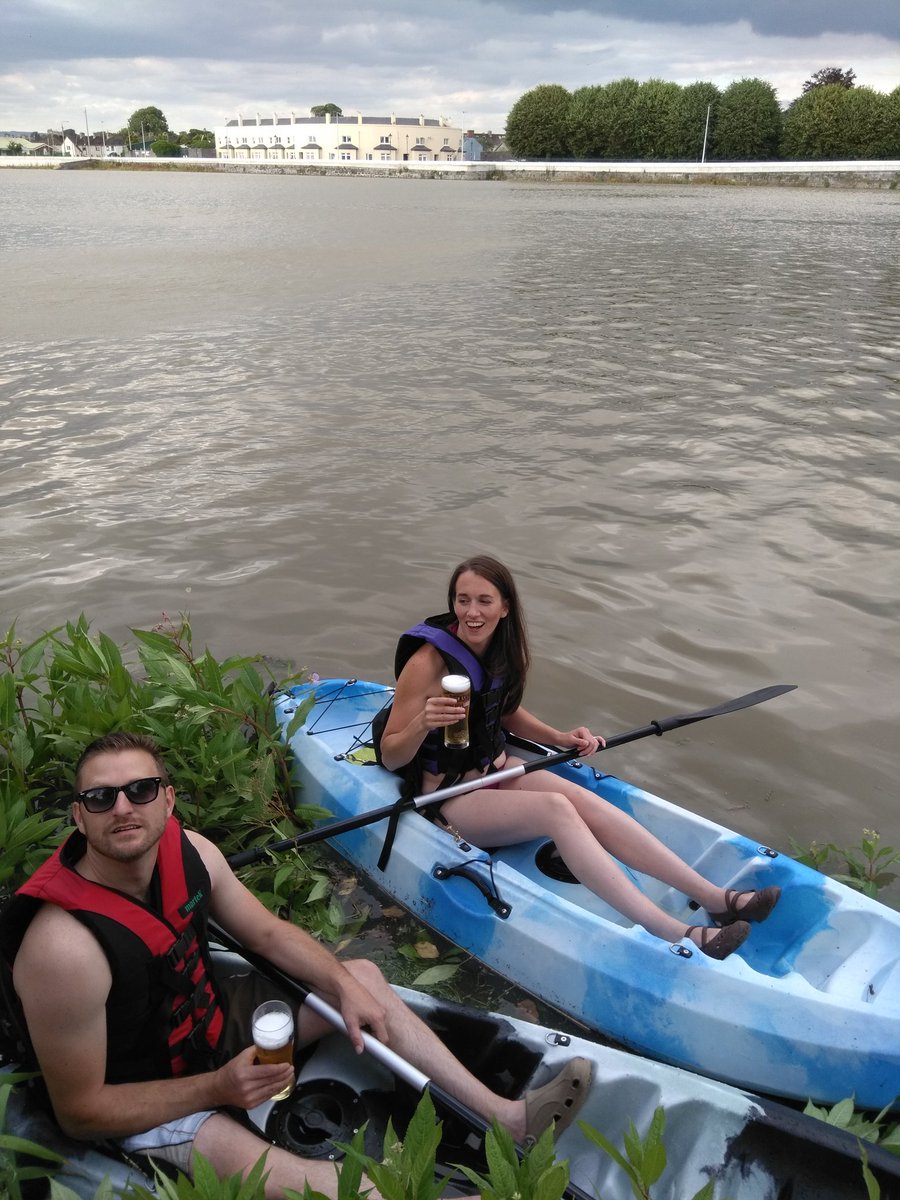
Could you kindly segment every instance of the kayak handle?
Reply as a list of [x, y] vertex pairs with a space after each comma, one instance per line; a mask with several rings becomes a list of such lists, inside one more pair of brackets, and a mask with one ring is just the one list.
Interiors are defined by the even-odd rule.
[[512, 911], [512, 906], [502, 900], [498, 893], [492, 890], [473, 868], [466, 864], [459, 864], [450, 868], [437, 863], [432, 872], [434, 878], [443, 881], [457, 875], [471, 882], [482, 895], [493, 912], [502, 919], [507, 919]]

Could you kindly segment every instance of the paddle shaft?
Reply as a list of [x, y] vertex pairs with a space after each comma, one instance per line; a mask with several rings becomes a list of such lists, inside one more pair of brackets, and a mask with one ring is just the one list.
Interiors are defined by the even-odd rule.
[[[421, 1071], [366, 1031], [362, 1031], [364, 1050], [399, 1078], [421, 1094], [427, 1089], [437, 1105], [456, 1116], [483, 1137], [490, 1129], [491, 1123], [437, 1084]], [[346, 1024], [340, 1012], [297, 980], [283, 972], [262, 956], [244, 947], [213, 920], [208, 925], [209, 936], [224, 947], [237, 953], [260, 972], [319, 1015], [340, 1032], [347, 1034]], [[573, 1200], [591, 1200], [587, 1192], [571, 1183], [563, 1194]]]
[[[695, 713], [665, 717], [638, 728], [610, 737], [596, 752], [610, 749], [651, 736], [659, 736], [674, 729], [761, 703], [795, 689], [796, 685], [773, 685]], [[399, 803], [400, 811], [416, 809], [487, 787], [494, 788], [498, 783], [576, 759], [580, 753], [579, 749], [569, 748], [444, 788]], [[328, 839], [379, 821], [398, 811], [397, 802], [355, 816], [346, 818], [288, 838], [234, 854], [228, 858], [229, 865], [236, 869], [260, 860], [268, 854]]]

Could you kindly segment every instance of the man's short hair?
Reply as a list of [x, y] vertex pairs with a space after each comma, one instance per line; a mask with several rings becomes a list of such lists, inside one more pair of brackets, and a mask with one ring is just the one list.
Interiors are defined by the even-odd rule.
[[165, 785], [169, 782], [167, 772], [158, 743], [151, 736], [125, 731], [113, 731], [95, 739], [84, 748], [77, 762], [75, 772], [75, 791], [80, 791], [81, 775], [85, 764], [95, 757], [108, 753], [120, 753], [135, 750], [145, 752], [153, 758], [157, 772]]

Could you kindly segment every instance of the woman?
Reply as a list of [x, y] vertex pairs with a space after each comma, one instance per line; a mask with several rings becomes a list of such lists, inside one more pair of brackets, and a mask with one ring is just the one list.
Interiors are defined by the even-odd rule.
[[[523, 761], [505, 753], [501, 728], [521, 737], [590, 755], [605, 743], [584, 726], [565, 732], [554, 729], [521, 706], [530, 659], [523, 615], [514, 581], [506, 566], [486, 555], [466, 559], [453, 572], [448, 591], [449, 613], [430, 619], [401, 637], [396, 658], [397, 688], [379, 746], [382, 763], [394, 772], [421, 771], [421, 793], [427, 793], [462, 778], [472, 778]], [[542, 770], [447, 800], [437, 806], [439, 819], [469, 841], [482, 846], [499, 846], [544, 837], [552, 838], [571, 873], [611, 906], [658, 937], [674, 943], [687, 937], [710, 958], [723, 959], [739, 947], [751, 931], [748, 922], [765, 920], [779, 899], [779, 887], [743, 892], [725, 890], [705, 880], [630, 816], [574, 783]], [[657, 907], [622, 871], [614, 859], [684, 892], [711, 915], [715, 926], [689, 926]], [[443, 730], [466, 715], [457, 698], [443, 694], [441, 680], [448, 673], [468, 674], [473, 682], [469, 716], [470, 746], [464, 750], [445, 749]]]

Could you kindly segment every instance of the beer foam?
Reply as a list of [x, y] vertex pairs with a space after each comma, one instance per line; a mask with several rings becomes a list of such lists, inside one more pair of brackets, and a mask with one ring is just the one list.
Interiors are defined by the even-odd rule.
[[286, 1044], [293, 1032], [293, 1020], [291, 1015], [278, 1012], [269, 1012], [256, 1017], [253, 1023], [253, 1043], [261, 1049], [277, 1049]]
[[468, 677], [463, 675], [448, 675], [441, 678], [441, 684], [444, 691], [457, 695], [461, 695], [467, 693], [470, 689], [470, 681]]

